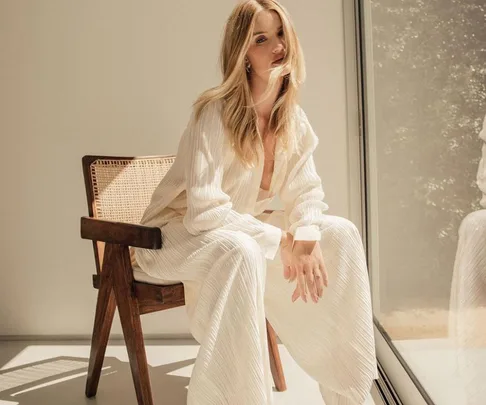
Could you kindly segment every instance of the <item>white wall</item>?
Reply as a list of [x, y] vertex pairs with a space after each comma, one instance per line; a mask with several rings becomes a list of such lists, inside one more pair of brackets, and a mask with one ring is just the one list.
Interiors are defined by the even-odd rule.
[[[175, 153], [178, 141], [189, 114], [191, 103], [202, 90], [219, 83], [218, 54], [223, 25], [235, 2], [223, 0], [181, 2], [153, 0], [107, 0], [100, 2], [53, 0], [7, 0], [0, 2], [0, 129], [1, 139], [0, 180], [2, 185], [0, 232], [3, 262], [0, 289], [0, 335], [63, 335], [86, 336], [91, 333], [96, 295], [91, 285], [91, 275], [95, 270], [91, 242], [79, 239], [79, 219], [87, 210], [80, 158], [86, 154], [138, 155]], [[349, 217], [348, 147], [347, 142], [342, 1], [327, 2], [307, 0], [304, 8], [299, 0], [282, 0], [294, 19], [307, 59], [308, 79], [301, 102], [321, 140], [316, 159], [332, 214]], [[184, 308], [144, 316], [145, 334], [187, 334], [188, 330]], [[118, 334], [122, 331], [116, 316], [113, 332]]]

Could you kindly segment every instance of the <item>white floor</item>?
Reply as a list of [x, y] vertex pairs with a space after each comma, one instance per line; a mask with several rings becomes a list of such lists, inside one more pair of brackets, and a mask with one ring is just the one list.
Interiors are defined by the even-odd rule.
[[[459, 375], [456, 360], [457, 352], [450, 340], [445, 339], [428, 339], [395, 341], [394, 344], [421, 384], [436, 405], [486, 404], [486, 387], [484, 383], [486, 375], [486, 348], [468, 349], [467, 355], [474, 358], [473, 366], [467, 370], [468, 376]], [[470, 388], [466, 389], [463, 381], [465, 377], [472, 381]]]
[[[137, 404], [131, 377], [126, 350], [122, 342], [116, 341], [109, 345], [96, 398], [89, 400], [84, 396], [84, 390], [89, 352], [89, 343], [84, 342], [0, 342], [0, 405], [88, 405], [104, 405]], [[150, 369], [150, 374], [155, 405], [184, 405], [190, 376], [198, 348], [194, 341], [146, 341], [146, 348]], [[281, 393], [275, 392], [275, 405], [323, 405], [316, 382], [309, 377], [298, 367], [286, 350], [284, 346], [279, 346], [288, 387], [288, 391]], [[382, 405], [374, 388], [372, 392], [374, 400], [370, 397], [365, 405]]]

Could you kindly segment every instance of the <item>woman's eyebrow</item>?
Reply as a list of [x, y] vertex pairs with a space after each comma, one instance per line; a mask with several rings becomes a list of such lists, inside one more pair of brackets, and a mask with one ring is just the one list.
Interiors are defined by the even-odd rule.
[[[255, 37], [255, 35], [259, 35], [267, 32], [265, 31], [260, 31], [253, 34]], [[283, 27], [284, 26], [280, 26], [277, 31], [281, 30]]]

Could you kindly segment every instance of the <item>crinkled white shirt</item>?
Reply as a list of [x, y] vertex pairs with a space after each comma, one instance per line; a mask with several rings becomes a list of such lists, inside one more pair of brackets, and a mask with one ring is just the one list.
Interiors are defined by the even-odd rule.
[[322, 228], [325, 224], [323, 213], [329, 208], [325, 202], [321, 179], [316, 171], [313, 154], [318, 144], [318, 140], [302, 108], [296, 105], [295, 135], [298, 140], [298, 148], [288, 157], [278, 137], [276, 143], [275, 162], [273, 175], [267, 195], [262, 200], [260, 188], [264, 165], [263, 151], [259, 149], [260, 163], [253, 168], [246, 169], [236, 156], [224, 131], [221, 116], [222, 102], [211, 102], [202, 112], [200, 118], [196, 123], [194, 110], [179, 143], [175, 161], [156, 189], [141, 221], [142, 225], [160, 227], [173, 218], [183, 216], [183, 223], [189, 233], [197, 235], [232, 222], [237, 223], [240, 230], [249, 234], [259, 243], [268, 259], [274, 259], [282, 238], [280, 228], [255, 218], [265, 210], [277, 193], [284, 206], [285, 227], [296, 240], [320, 240]]

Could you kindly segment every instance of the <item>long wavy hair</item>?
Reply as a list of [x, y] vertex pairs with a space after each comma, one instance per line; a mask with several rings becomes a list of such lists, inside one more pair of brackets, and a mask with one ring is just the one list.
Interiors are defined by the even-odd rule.
[[286, 53], [282, 63], [271, 69], [269, 80], [263, 99], [277, 86], [282, 75], [280, 90], [271, 112], [268, 129], [274, 132], [276, 137], [281, 137], [283, 148], [290, 153], [296, 146], [293, 128], [298, 100], [298, 91], [305, 78], [305, 66], [303, 53], [288, 11], [275, 0], [243, 0], [234, 8], [226, 23], [220, 53], [220, 63], [223, 79], [221, 84], [207, 90], [200, 95], [193, 105], [198, 120], [205, 105], [218, 100], [222, 100], [222, 122], [236, 155], [246, 167], [253, 167], [258, 160], [257, 148], [263, 148], [263, 140], [257, 125], [257, 115], [250, 87], [251, 72], [246, 71], [245, 58], [251, 43], [257, 15], [263, 10], [274, 11], [279, 15], [282, 23]]

